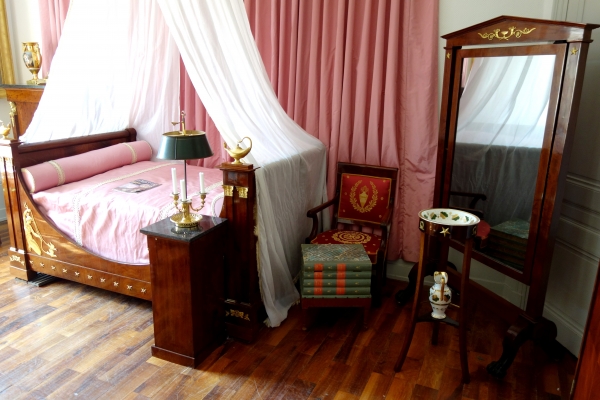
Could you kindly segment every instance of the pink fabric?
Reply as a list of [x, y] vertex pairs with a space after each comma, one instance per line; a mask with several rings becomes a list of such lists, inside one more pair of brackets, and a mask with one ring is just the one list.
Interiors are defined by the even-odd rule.
[[40, 77], [47, 77], [50, 69], [51, 63], [57, 47], [62, 32], [62, 28], [68, 12], [70, 0], [38, 0], [40, 15], [40, 24], [42, 41], [41, 46], [42, 60], [41, 73]]
[[413, 261], [418, 259], [418, 211], [432, 205], [434, 187], [438, 122], [437, 46], [438, 42], [438, 1], [359, 0], [350, 2], [343, 0], [315, 0], [311, 1], [287, 0], [246, 0], [245, 4], [252, 29], [272, 84], [281, 103], [291, 117], [308, 132], [317, 137], [328, 147], [328, 192], [333, 195], [337, 161], [342, 161], [396, 167], [400, 169], [388, 259], [402, 258]]
[[78, 155], [59, 159], [52, 162], [47, 162], [22, 169], [22, 174], [26, 185], [31, 193], [41, 191], [67, 183], [78, 181], [121, 166], [151, 159], [152, 149], [146, 141], [137, 141], [128, 143], [123, 143]]
[[[63, 185], [34, 194], [33, 199], [40, 208], [55, 224], [62, 232], [91, 252], [115, 261], [133, 264], [149, 264], [147, 238], [139, 232], [141, 228], [175, 214], [171, 193], [172, 189], [171, 168], [176, 168], [178, 178], [183, 178], [183, 162], [160, 162], [144, 161], [117, 168], [84, 180]], [[211, 203], [213, 198], [222, 192], [222, 171], [215, 169], [187, 166], [188, 193], [195, 193], [199, 191], [199, 172], [204, 172], [205, 187], [210, 190], [200, 214], [211, 215]], [[126, 193], [114, 189], [137, 179], [144, 179], [161, 185], [139, 193]], [[200, 200], [197, 196], [192, 203], [194, 208], [200, 208]]]

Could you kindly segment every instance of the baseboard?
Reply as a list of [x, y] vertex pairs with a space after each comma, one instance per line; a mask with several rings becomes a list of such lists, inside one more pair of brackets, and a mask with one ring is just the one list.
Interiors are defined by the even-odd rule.
[[584, 331], [584, 327], [582, 327], [566, 314], [556, 307], [546, 301], [544, 308], [543, 316], [556, 324], [558, 333], [557, 337], [557, 341], [573, 354], [577, 357], [579, 354]]

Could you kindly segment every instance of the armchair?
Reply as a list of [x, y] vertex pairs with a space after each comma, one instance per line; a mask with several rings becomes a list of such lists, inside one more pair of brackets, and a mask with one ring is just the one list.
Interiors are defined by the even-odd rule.
[[[312, 231], [305, 241], [308, 244], [362, 244], [370, 259], [373, 266], [372, 270], [371, 291], [372, 301], [375, 306], [380, 306], [382, 298], [382, 289], [386, 275], [386, 256], [394, 205], [398, 168], [393, 168], [345, 163], [339, 162], [337, 167], [336, 192], [334, 197], [325, 203], [308, 211], [306, 216], [313, 219]], [[319, 226], [318, 213], [333, 205], [332, 229], [318, 234]]]

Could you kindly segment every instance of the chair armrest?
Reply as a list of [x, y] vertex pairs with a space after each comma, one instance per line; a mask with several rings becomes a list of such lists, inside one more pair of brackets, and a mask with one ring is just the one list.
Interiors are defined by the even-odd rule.
[[309, 244], [311, 240], [312, 240], [317, 236], [318, 232], [318, 213], [331, 206], [337, 202], [337, 197], [335, 197], [322, 204], [307, 211], [307, 217], [312, 219], [313, 222], [312, 229], [309, 235], [305, 240], [305, 243]]

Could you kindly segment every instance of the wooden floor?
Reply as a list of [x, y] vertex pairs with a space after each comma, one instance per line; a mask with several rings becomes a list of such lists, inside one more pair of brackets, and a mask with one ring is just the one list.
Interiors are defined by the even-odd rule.
[[494, 380], [485, 371], [485, 366], [501, 354], [501, 338], [508, 326], [483, 309], [474, 308], [468, 338], [469, 360], [472, 382], [468, 385], [461, 385], [457, 330], [442, 325], [438, 346], [429, 345], [431, 325], [419, 323], [405, 366], [400, 373], [394, 374], [393, 366], [400, 351], [411, 306], [397, 307], [391, 296], [402, 284], [391, 280], [386, 287], [386, 298], [382, 307], [371, 311], [368, 331], [360, 330], [361, 313], [354, 309], [321, 310], [313, 330], [302, 331], [298, 306], [291, 309], [289, 318], [277, 329], [264, 328], [255, 344], [245, 344], [230, 339], [194, 370], [151, 357], [150, 346], [154, 343], [151, 303], [62, 280], [40, 288], [15, 279], [8, 274], [6, 224], [0, 226], [2, 241], [0, 263], [0, 399], [9, 399], [259, 399], [568, 399], [576, 358], [566, 352], [558, 360], [551, 360], [542, 350], [530, 343], [523, 347], [504, 380]]

